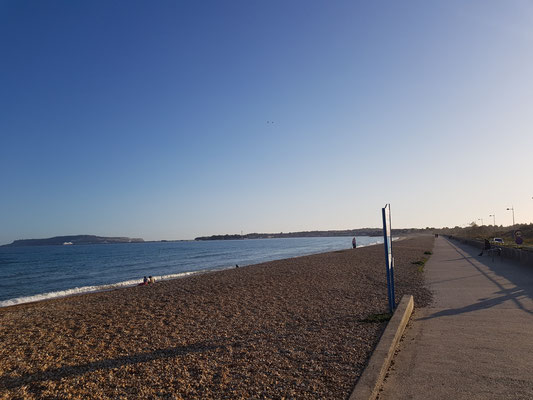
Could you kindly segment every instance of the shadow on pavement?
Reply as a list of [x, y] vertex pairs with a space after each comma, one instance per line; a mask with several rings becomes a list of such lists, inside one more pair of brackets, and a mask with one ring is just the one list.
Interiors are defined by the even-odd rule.
[[[507, 301], [512, 301], [521, 310], [529, 314], [533, 315], [533, 310], [524, 306], [520, 300], [526, 298], [533, 299], [533, 269], [512, 261], [492, 261], [487, 257], [482, 258], [475, 255], [480, 250], [467, 246], [449, 242], [447, 242], [461, 257], [454, 260], [444, 260], [447, 261], [453, 261], [464, 260], [471, 264], [473, 267], [500, 289], [500, 290], [494, 293], [498, 297], [481, 299], [479, 302], [455, 309], [442, 310], [426, 317], [420, 318], [420, 320], [424, 320], [446, 316], [456, 315], [491, 308]], [[507, 289], [478, 265], [480, 264], [489, 269], [495, 274], [504, 278], [515, 286]], [[477, 263], [471, 260], [476, 259]]]

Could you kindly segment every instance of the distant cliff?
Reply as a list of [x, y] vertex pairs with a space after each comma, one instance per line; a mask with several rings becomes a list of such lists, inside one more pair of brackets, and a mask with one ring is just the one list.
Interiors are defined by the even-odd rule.
[[73, 236], [60, 236], [42, 239], [26, 239], [16, 240], [10, 244], [4, 245], [7, 246], [17, 247], [30, 246], [57, 245], [71, 244], [74, 245], [99, 244], [128, 243], [141, 243], [145, 241], [140, 238], [116, 237], [103, 237], [91, 235], [75, 235]]

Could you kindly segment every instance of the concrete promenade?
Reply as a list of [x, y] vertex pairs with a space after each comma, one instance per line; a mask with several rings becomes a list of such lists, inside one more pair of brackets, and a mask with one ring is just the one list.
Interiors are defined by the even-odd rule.
[[429, 307], [415, 311], [378, 398], [383, 399], [533, 399], [533, 268], [497, 258], [493, 261], [488, 255], [478, 256], [480, 250], [441, 238], [437, 238], [432, 256], [425, 267], [427, 283], [434, 294], [434, 302]]

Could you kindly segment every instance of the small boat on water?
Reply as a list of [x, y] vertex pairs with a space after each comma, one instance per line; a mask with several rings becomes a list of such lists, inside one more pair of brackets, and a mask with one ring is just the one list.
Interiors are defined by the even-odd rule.
[[64, 242], [63, 245], [73, 245], [73, 243], [71, 242]]

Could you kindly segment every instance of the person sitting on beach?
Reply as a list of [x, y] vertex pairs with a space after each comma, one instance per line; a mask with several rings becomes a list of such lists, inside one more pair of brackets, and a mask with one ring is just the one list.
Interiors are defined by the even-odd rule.
[[143, 281], [144, 282], [139, 283], [138, 286], [143, 286], [148, 284], [148, 279], [145, 275]]
[[151, 284], [155, 283], [155, 278], [154, 278], [151, 276], [149, 276], [149, 278], [148, 283]]

